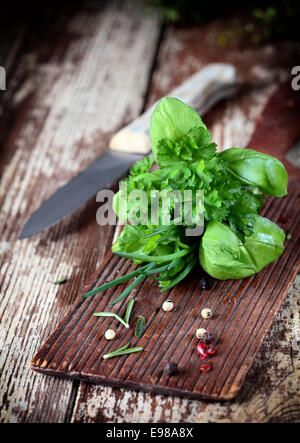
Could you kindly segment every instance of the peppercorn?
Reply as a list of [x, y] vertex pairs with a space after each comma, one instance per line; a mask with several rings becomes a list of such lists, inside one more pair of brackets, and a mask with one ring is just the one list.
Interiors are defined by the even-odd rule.
[[197, 338], [202, 340], [202, 339], [207, 332], [204, 328], [200, 328], [196, 330], [196, 336]]
[[214, 338], [213, 334], [206, 331], [205, 332], [202, 336], [201, 339], [201, 343], [207, 345], [211, 344]]
[[212, 311], [208, 308], [206, 308], [202, 310], [201, 313], [202, 317], [205, 319], [207, 319], [211, 317], [212, 315]]
[[199, 284], [200, 282], [200, 288], [204, 290], [208, 290], [212, 288], [213, 284], [212, 279], [207, 276], [205, 276], [201, 278]]
[[164, 369], [164, 373], [168, 375], [174, 375], [178, 372], [178, 368], [177, 364], [171, 361], [170, 361], [166, 363]]
[[163, 304], [162, 306], [163, 310], [167, 312], [172, 310], [173, 308], [173, 304], [171, 300], [166, 300]]
[[115, 331], [111, 329], [108, 329], [105, 333], [105, 337], [107, 340], [111, 340], [114, 339], [115, 335]]

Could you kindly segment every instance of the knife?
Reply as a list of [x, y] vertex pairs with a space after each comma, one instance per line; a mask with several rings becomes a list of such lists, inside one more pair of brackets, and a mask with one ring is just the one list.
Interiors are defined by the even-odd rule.
[[[135, 162], [151, 152], [151, 143], [149, 134], [150, 128], [150, 119], [157, 102], [144, 113], [113, 136], [109, 143], [109, 149], [84, 170], [59, 189], [38, 208], [27, 221], [20, 234], [19, 239], [23, 239], [38, 233], [55, 224], [81, 206], [100, 190], [110, 186], [115, 181], [123, 176]], [[238, 85], [236, 71], [231, 64], [213, 63], [206, 66], [168, 94], [181, 100], [196, 109], [201, 116], [205, 114], [219, 100], [233, 96], [236, 92]]]

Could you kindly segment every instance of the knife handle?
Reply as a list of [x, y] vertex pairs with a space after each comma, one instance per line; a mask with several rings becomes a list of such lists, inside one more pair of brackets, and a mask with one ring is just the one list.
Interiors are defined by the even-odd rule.
[[[178, 87], [171, 91], [168, 95], [179, 99], [188, 105], [196, 109], [201, 117], [216, 103], [222, 99], [231, 97], [236, 93], [238, 85], [237, 77], [235, 68], [229, 64], [217, 63], [209, 64], [192, 76]], [[151, 144], [149, 132], [150, 130], [150, 119], [157, 102], [143, 114], [131, 123], [123, 128], [112, 137], [109, 144], [110, 149], [131, 153], [137, 153], [146, 155], [151, 152]]]

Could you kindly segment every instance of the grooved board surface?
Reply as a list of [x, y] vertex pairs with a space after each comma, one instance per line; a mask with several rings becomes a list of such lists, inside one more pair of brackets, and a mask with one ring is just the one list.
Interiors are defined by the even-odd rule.
[[[156, 281], [147, 278], [132, 294], [136, 300], [130, 322], [132, 326], [127, 330], [116, 319], [92, 317], [95, 311], [113, 311], [124, 316], [128, 298], [112, 307], [111, 303], [126, 286], [115, 287], [87, 299], [81, 299], [45, 343], [31, 362], [32, 369], [48, 374], [164, 394], [174, 394], [185, 397], [219, 399], [231, 399], [238, 393], [247, 372], [299, 268], [300, 258], [300, 213], [294, 209], [300, 206], [300, 183], [294, 180], [289, 186], [289, 195], [281, 199], [269, 199], [261, 214], [279, 224], [292, 238], [286, 241], [286, 248], [279, 260], [263, 269], [260, 273], [249, 278], [240, 280], [214, 281], [212, 290], [200, 290], [197, 272], [168, 293], [161, 294]], [[109, 251], [100, 269], [93, 277], [86, 289], [91, 289], [106, 281], [126, 273], [134, 268], [128, 260], [113, 256]], [[216, 355], [210, 358], [213, 367], [209, 373], [202, 373], [199, 369], [202, 363], [196, 351], [197, 340], [194, 332], [200, 326], [215, 334]], [[103, 355], [130, 342], [132, 346], [143, 346], [143, 352], [104, 360]], [[134, 337], [134, 327], [139, 315], [143, 315], [147, 321], [145, 333], [140, 339]], [[169, 359], [178, 363], [179, 374], [171, 377], [164, 374], [163, 367]], [[160, 307], [167, 298], [172, 299], [175, 309], [167, 314]], [[116, 337], [112, 342], [104, 339], [104, 331], [110, 327], [116, 329]], [[205, 307], [211, 308], [214, 316], [206, 321], [201, 316], [201, 310]]]

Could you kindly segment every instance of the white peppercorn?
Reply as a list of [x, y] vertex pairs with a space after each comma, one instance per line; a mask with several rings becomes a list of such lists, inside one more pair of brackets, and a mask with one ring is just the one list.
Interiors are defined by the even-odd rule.
[[207, 319], [211, 317], [212, 315], [212, 311], [208, 308], [204, 308], [201, 312], [202, 317], [205, 319]]
[[111, 329], [108, 329], [105, 333], [105, 337], [107, 340], [111, 340], [114, 339], [115, 335], [115, 331]]
[[201, 339], [207, 331], [203, 328], [200, 328], [196, 330], [196, 337], [199, 339]]
[[173, 302], [170, 300], [166, 300], [163, 304], [162, 306], [163, 310], [167, 312], [172, 310], [173, 308]]

